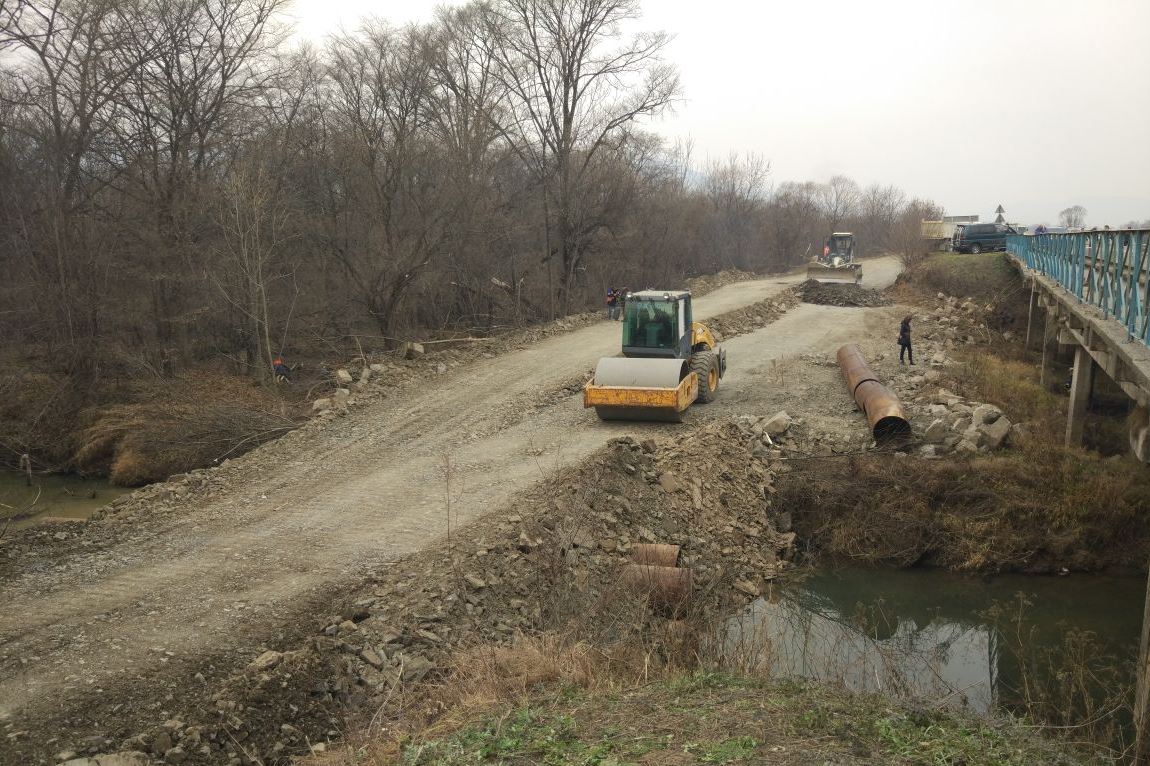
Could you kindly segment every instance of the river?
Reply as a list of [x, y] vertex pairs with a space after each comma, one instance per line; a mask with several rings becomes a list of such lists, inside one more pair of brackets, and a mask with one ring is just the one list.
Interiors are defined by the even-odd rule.
[[0, 470], [0, 528], [7, 525], [9, 529], [17, 529], [51, 521], [83, 521], [108, 502], [132, 490], [111, 485], [105, 479], [91, 479], [68, 474], [48, 475], [34, 474], [30, 487], [24, 474], [13, 470]]
[[856, 691], [890, 693], [987, 714], [997, 706], [1021, 711], [1020, 688], [1049, 682], [1063, 661], [1068, 634], [1086, 638], [1090, 657], [1132, 664], [1138, 650], [1146, 578], [1096, 575], [974, 577], [927, 569], [879, 570], [850, 568], [820, 571], [799, 585], [780, 589], [754, 603], [727, 624], [727, 644], [738, 665], [757, 668], [776, 678], [803, 678], [840, 683]]

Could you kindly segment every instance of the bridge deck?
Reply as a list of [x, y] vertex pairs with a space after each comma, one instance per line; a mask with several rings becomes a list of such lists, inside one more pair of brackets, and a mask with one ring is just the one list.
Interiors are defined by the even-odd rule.
[[1059, 326], [1063, 340], [1084, 348], [1096, 364], [1132, 398], [1142, 406], [1150, 406], [1150, 348], [1136, 338], [1132, 337], [1125, 325], [1096, 306], [1084, 302], [1063, 287], [1051, 277], [1031, 268], [1018, 255], [1010, 254], [1010, 259], [1019, 270], [1027, 284], [1036, 291], [1040, 303], [1052, 315]]

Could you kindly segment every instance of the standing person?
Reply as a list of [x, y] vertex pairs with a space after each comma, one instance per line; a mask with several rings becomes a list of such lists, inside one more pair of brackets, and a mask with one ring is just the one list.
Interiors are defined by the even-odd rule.
[[614, 287], [608, 289], [606, 298], [607, 312], [607, 316], [608, 320], [613, 321], [617, 318], [618, 304], [618, 293]]
[[911, 333], [911, 329], [912, 315], [908, 315], [901, 321], [898, 341], [900, 348], [900, 365], [904, 364], [904, 355], [909, 356], [909, 361], [910, 365], [914, 366]]
[[629, 287], [624, 287], [617, 292], [618, 303], [618, 307], [617, 317], [622, 321], [625, 310], [626, 301], [629, 291]]

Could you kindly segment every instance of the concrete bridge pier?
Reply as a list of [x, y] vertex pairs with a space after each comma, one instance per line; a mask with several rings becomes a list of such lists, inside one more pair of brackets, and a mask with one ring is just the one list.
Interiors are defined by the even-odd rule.
[[1074, 296], [1050, 278], [1027, 267], [1017, 259], [1012, 258], [1032, 293], [1027, 334], [1030, 343], [1041, 342], [1041, 384], [1049, 388], [1061, 387], [1066, 381], [1055, 377], [1056, 364], [1072, 351], [1073, 357], [1065, 437], [1067, 446], [1081, 446], [1087, 409], [1100, 371], [1132, 400], [1136, 407], [1129, 420], [1131, 453], [1140, 461], [1150, 464], [1150, 348], [1131, 337], [1127, 329], [1110, 316]]
[[1067, 417], [1065, 442], [1067, 446], [1081, 446], [1086, 413], [1094, 383], [1096, 363], [1086, 348], [1078, 345], [1075, 349], [1074, 365], [1071, 378], [1070, 396]]

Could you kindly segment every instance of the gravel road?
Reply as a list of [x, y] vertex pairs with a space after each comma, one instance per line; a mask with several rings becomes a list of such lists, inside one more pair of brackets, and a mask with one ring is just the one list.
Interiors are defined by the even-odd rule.
[[[323, 431], [262, 448], [232, 463], [232, 490], [209, 501], [189, 501], [173, 512], [104, 522], [125, 527], [114, 545], [76, 546], [46, 565], [42, 558], [0, 584], [0, 722], [58, 720], [132, 680], [141, 689], [159, 677], [191, 682], [179, 675], [221, 656], [248, 657], [270, 643], [302, 605], [319, 603], [387, 563], [438, 538], [453, 529], [486, 512], [502, 508], [516, 494], [560, 466], [575, 463], [614, 435], [691, 427], [691, 418], [708, 417], [703, 407], [682, 425], [599, 422], [569, 389], [602, 356], [618, 353], [619, 324], [604, 322], [438, 375], [411, 397], [393, 397], [362, 408]], [[720, 395], [739, 402], [741, 388], [756, 385], [754, 370], [787, 354], [830, 350], [858, 330], [847, 309], [803, 304], [774, 325], [733, 340], [729, 346], [731, 372]], [[695, 317], [701, 320], [760, 301], [802, 280], [802, 274], [732, 284], [696, 300]], [[866, 261], [866, 287], [880, 288], [892, 282], [900, 267], [894, 257]], [[174, 704], [155, 701], [156, 716]], [[30, 739], [50, 735], [30, 727]]]

